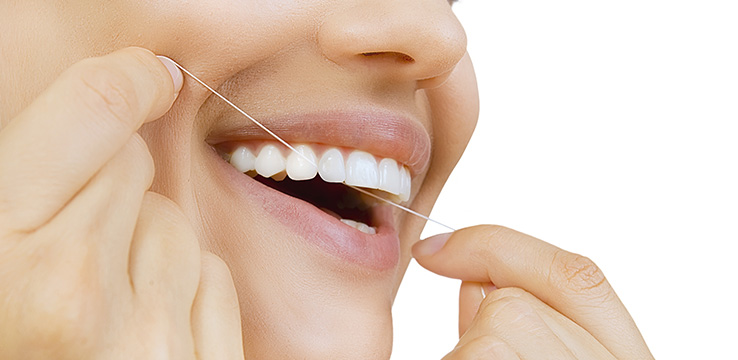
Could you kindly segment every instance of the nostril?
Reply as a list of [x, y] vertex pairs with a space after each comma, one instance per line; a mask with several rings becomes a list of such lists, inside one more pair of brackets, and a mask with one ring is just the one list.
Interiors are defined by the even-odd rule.
[[382, 61], [390, 61], [398, 63], [411, 64], [415, 63], [416, 60], [412, 57], [404, 53], [388, 51], [382, 52], [365, 52], [360, 54], [369, 59], [376, 59]]

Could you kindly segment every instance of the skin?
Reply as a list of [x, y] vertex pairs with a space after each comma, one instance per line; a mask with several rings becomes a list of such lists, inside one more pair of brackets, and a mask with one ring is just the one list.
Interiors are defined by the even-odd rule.
[[[448, 358], [471, 358], [493, 350], [527, 359], [541, 358], [524, 344], [533, 329], [494, 309], [496, 304], [515, 298], [517, 309], [542, 328], [540, 352], [550, 348], [576, 357], [591, 354], [621, 358], [643, 358], [650, 355], [633, 322], [608, 285], [596, 298], [583, 288], [572, 291], [563, 286], [535, 287], [540, 274], [514, 277], [550, 264], [552, 259], [534, 255], [551, 245], [490, 227], [458, 231], [439, 252], [439, 240], [429, 239], [415, 246], [424, 223], [400, 212], [394, 214], [401, 241], [399, 262], [388, 270], [372, 270], [323, 253], [265, 212], [257, 198], [235, 201], [226, 182], [216, 177], [208, 134], [224, 125], [223, 108], [208, 92], [153, 55], [162, 54], [174, 59], [258, 118], [374, 106], [404, 114], [427, 132], [433, 149], [428, 165], [414, 175], [411, 207], [427, 214], [472, 134], [478, 116], [478, 98], [472, 65], [465, 53], [465, 34], [446, 1], [310, 1], [250, 2], [221, 0], [186, 3], [170, 1], [82, 1], [63, 3], [29, 0], [0, 4], [3, 61], [0, 94], [0, 309], [0, 358], [146, 358], [165, 354], [177, 359], [272, 358], [388, 358], [391, 348], [391, 305], [411, 255], [430, 270], [467, 281], [462, 289], [462, 340]], [[472, 282], [498, 285], [485, 300], [467, 296]], [[518, 238], [529, 242], [519, 263], [497, 262], [521, 251], [510, 244]], [[582, 304], [604, 297], [614, 300], [595, 312]], [[614, 329], [627, 336], [627, 344], [607, 336]], [[470, 267], [464, 257], [471, 254], [479, 261]], [[565, 274], [571, 267], [564, 266], [553, 272]]]

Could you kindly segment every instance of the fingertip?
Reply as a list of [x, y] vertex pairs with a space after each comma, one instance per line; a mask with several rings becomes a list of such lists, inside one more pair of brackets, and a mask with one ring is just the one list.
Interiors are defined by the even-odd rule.
[[452, 236], [453, 232], [435, 235], [425, 239], [418, 242], [412, 247], [412, 252], [415, 257], [423, 257], [432, 255], [438, 252], [447, 243], [449, 238]]
[[177, 65], [173, 60], [165, 56], [159, 55], [156, 56], [159, 60], [167, 69], [169, 73], [172, 80], [174, 90], [175, 98], [177, 97], [183, 85], [184, 78], [182, 72]]
[[[111, 58], [119, 64], [119, 69], [132, 79], [137, 89], [136, 94], [137, 100], [149, 105], [144, 107], [146, 114], [144, 114], [143, 123], [147, 123], [159, 119], [170, 110], [183, 85], [183, 75], [174, 61], [167, 57], [159, 55], [148, 49], [134, 46], [119, 50], [106, 56]], [[149, 76], [144, 77], [144, 70]]]

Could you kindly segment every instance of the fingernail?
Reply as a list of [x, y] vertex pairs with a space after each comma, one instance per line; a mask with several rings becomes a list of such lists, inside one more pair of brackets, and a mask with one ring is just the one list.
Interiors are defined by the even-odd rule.
[[480, 287], [484, 298], [485, 297], [488, 295], [488, 294], [497, 289], [497, 288], [494, 284], [490, 282], [485, 282], [487, 283], [482, 283]]
[[427, 238], [421, 241], [415, 245], [415, 252], [421, 255], [431, 255], [439, 251], [446, 243], [453, 233], [444, 233]]
[[172, 79], [174, 87], [175, 94], [178, 94], [181, 89], [183, 85], [183, 75], [180, 69], [175, 65], [174, 61], [164, 56], [156, 56], [163, 64], [168, 70]]

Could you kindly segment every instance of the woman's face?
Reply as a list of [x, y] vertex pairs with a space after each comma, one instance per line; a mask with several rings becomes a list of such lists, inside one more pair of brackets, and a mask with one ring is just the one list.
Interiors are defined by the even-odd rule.
[[[349, 157], [403, 164], [413, 179], [409, 199], [402, 204], [428, 214], [443, 184], [463, 151], [476, 123], [478, 100], [473, 71], [465, 51], [465, 35], [446, 0], [277, 0], [273, 1], [233, 0], [180, 1], [166, 0], [44, 1], [29, 0], [3, 5], [0, 29], [3, 33], [0, 49], [3, 54], [0, 119], [2, 125], [27, 104], [65, 68], [80, 59], [132, 45], [141, 46], [174, 59], [292, 144], [307, 144], [319, 160], [334, 147], [349, 162]], [[410, 257], [410, 247], [419, 237], [424, 221], [400, 211], [347, 194], [341, 185], [326, 186], [322, 172], [311, 181], [266, 181], [243, 174], [222, 159], [241, 145], [258, 155], [261, 148], [275, 143], [273, 138], [187, 77], [179, 99], [164, 118], [141, 129], [157, 165], [153, 190], [171, 198], [185, 210], [198, 232], [203, 248], [219, 255], [229, 264], [239, 296], [247, 358], [388, 358], [392, 345], [391, 305]], [[374, 236], [339, 221], [338, 217], [361, 221], [375, 230]], [[347, 173], [371, 172], [372, 166], [358, 162], [344, 165]], [[402, 182], [389, 176], [385, 188], [400, 188]], [[336, 164], [324, 171], [341, 174]], [[266, 168], [280, 161], [264, 158]]]

